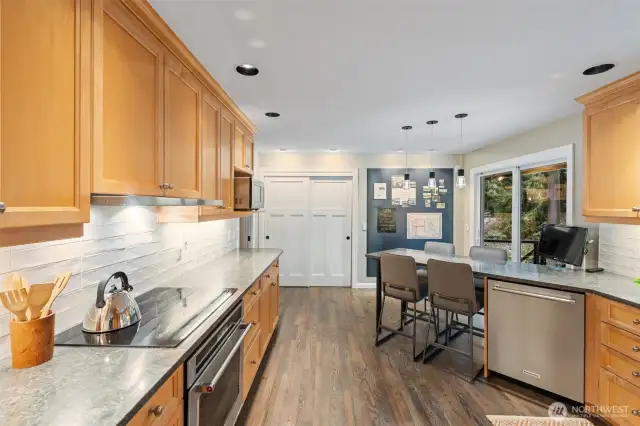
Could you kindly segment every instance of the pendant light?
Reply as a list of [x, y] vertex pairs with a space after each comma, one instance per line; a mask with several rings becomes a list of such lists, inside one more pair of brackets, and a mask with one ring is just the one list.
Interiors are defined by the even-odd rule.
[[[460, 167], [457, 171], [456, 187], [461, 189], [466, 187], [466, 181], [464, 172], [464, 168]], [[461, 149], [463, 146], [463, 136], [462, 123], [463, 119], [469, 115], [465, 113], [455, 115], [455, 118], [460, 119], [460, 141]]]
[[[435, 170], [430, 170], [429, 172], [429, 176], [427, 186], [430, 188], [436, 188], [437, 185], [436, 178]], [[434, 138], [435, 123], [436, 125], [438, 122], [437, 120], [429, 120], [431, 121], [427, 121], [427, 124], [431, 126], [432, 134], [432, 142]], [[433, 149], [429, 149], [429, 168], [432, 169], [432, 155]]]
[[408, 172], [408, 133], [412, 128], [412, 126], [408, 125], [407, 125], [402, 127], [402, 128], [405, 132], [405, 170], [403, 187], [408, 190], [410, 187], [410, 175]]

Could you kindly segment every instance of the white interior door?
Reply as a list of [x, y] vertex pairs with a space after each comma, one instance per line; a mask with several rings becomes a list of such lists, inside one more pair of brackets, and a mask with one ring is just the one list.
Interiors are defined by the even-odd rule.
[[265, 192], [264, 233], [265, 237], [263, 248], [279, 248], [284, 251], [280, 259], [280, 286], [309, 286], [309, 278], [308, 234], [309, 226], [309, 191], [310, 179], [306, 177], [270, 177], [265, 180]]
[[351, 213], [352, 179], [312, 177], [310, 183], [310, 238], [309, 242], [310, 280], [309, 285], [314, 286], [351, 286]]

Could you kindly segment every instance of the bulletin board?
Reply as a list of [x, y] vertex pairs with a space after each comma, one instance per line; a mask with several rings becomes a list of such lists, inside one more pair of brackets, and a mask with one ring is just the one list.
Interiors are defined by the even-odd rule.
[[[393, 204], [392, 195], [392, 176], [404, 175], [406, 169], [370, 168], [367, 173], [367, 253], [396, 248], [408, 248], [422, 250], [426, 241], [453, 242], [453, 214], [454, 170], [450, 168], [424, 169], [409, 169], [410, 180], [416, 182], [416, 196], [415, 205], [402, 206]], [[422, 213], [441, 214], [441, 238], [426, 239], [408, 238], [415, 232], [408, 232], [408, 214], [418, 214]], [[444, 203], [444, 208], [437, 208], [437, 202], [431, 201], [430, 207], [425, 207], [425, 200], [423, 196], [423, 187], [428, 185], [429, 171], [436, 171], [436, 182], [440, 185], [440, 179], [444, 180], [444, 186], [447, 194], [438, 193], [439, 202]], [[377, 263], [373, 260], [367, 258], [367, 277], [373, 277], [377, 275], [376, 267]], [[380, 199], [380, 185], [376, 194], [374, 184], [386, 183], [386, 199]], [[420, 214], [412, 216], [420, 218]]]

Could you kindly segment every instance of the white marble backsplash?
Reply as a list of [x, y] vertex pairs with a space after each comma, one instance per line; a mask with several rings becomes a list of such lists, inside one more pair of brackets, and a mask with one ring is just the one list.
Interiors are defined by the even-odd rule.
[[[239, 235], [239, 220], [234, 219], [188, 224], [158, 224], [154, 207], [117, 207], [91, 206], [91, 223], [85, 225], [84, 237], [0, 249], [0, 286], [6, 276], [15, 272], [19, 273], [32, 283], [52, 281], [57, 275], [67, 272], [73, 272], [68, 286], [55, 302], [53, 308], [56, 313], [56, 331], [61, 331], [80, 321], [94, 299], [98, 282], [121, 270], [127, 273], [136, 294], [146, 291], [238, 247]], [[0, 359], [10, 354], [9, 327], [10, 314], [0, 304]]]
[[640, 226], [630, 225], [600, 224], [599, 229], [599, 266], [610, 272], [636, 278], [640, 276]]

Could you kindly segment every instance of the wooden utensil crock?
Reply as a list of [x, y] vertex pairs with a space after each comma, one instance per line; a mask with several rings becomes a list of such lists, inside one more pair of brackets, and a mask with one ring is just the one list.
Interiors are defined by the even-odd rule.
[[50, 310], [48, 315], [35, 320], [23, 322], [19, 322], [12, 318], [10, 322], [10, 335], [12, 362], [12, 368], [17, 369], [27, 368], [36, 366], [48, 361], [52, 358], [54, 350], [54, 342], [55, 314]]

